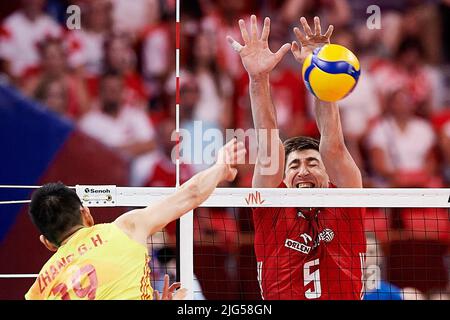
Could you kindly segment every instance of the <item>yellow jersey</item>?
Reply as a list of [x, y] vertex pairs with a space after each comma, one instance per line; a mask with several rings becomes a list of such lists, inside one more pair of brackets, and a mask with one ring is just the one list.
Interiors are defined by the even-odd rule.
[[100, 224], [78, 230], [65, 244], [61, 246], [42, 268], [36, 280], [25, 296], [26, 299], [60, 299], [64, 300], [79, 299], [91, 300], [96, 299], [113, 299], [130, 300], [134, 299], [151, 300], [153, 296], [153, 290], [150, 283], [149, 255], [145, 246], [131, 239], [113, 223]]

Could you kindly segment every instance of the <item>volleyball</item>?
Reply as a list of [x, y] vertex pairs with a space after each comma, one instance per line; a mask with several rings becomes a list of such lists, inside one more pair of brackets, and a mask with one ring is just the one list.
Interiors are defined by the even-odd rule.
[[360, 64], [357, 57], [348, 49], [343, 46], [335, 44], [328, 44], [316, 49], [305, 59], [303, 66], [302, 73], [305, 84], [309, 91], [320, 100], [330, 102], [334, 102], [342, 99], [352, 92], [358, 81], [360, 74]]

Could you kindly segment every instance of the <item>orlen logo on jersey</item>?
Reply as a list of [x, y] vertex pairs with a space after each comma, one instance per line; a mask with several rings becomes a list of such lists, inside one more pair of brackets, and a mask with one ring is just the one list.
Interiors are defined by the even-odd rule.
[[307, 245], [309, 241], [310, 242], [313, 240], [312, 237], [307, 234], [308, 233], [304, 233], [299, 236], [304, 240], [305, 245], [306, 243]]
[[290, 239], [286, 239], [285, 243], [285, 247], [298, 251], [302, 253], [307, 254], [310, 252], [311, 248], [310, 246], [307, 246], [301, 243]]
[[96, 189], [90, 188], [92, 189], [86, 188], [84, 189], [85, 193], [103, 194], [111, 193], [112, 192], [108, 189]]
[[328, 229], [325, 229], [319, 233], [319, 241], [331, 242], [334, 238], [334, 234], [333, 230], [326, 228]]

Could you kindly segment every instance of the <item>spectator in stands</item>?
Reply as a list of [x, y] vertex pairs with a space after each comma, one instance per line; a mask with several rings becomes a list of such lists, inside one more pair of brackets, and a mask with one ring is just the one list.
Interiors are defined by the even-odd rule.
[[[417, 299], [436, 291], [444, 292], [449, 285], [448, 261], [450, 226], [450, 216], [448, 210], [444, 208], [391, 208], [381, 210], [381, 215], [377, 215], [372, 218], [367, 217], [366, 230], [370, 229], [374, 230], [378, 241], [383, 250], [383, 269], [387, 279], [392, 283], [403, 289], [406, 299], [412, 298]], [[373, 223], [372, 229], [369, 223]]]
[[227, 128], [231, 125], [230, 122], [232, 113], [231, 110], [231, 99], [233, 91], [233, 84], [231, 80], [219, 67], [217, 60], [217, 47], [214, 42], [214, 38], [212, 34], [204, 31], [196, 35], [192, 49], [192, 59], [187, 59], [192, 62], [190, 68], [198, 84], [199, 90], [199, 99], [196, 103], [193, 118], [199, 120], [205, 121], [218, 128]]
[[[403, 39], [406, 38], [416, 38], [423, 46], [423, 55], [426, 61], [433, 64], [438, 63], [441, 59], [442, 49], [442, 45], [440, 37], [442, 30], [439, 17], [439, 8], [435, 3], [428, 1], [410, 0], [407, 6], [401, 13], [402, 16], [401, 29]], [[428, 32], [423, 32], [423, 26], [426, 26]]]
[[[232, 0], [219, 0], [219, 1], [207, 3], [200, 0], [200, 7], [202, 12], [197, 14], [203, 14], [203, 18], [199, 19], [197, 27], [191, 19], [191, 29], [182, 32], [193, 34], [198, 33], [198, 29], [201, 28], [206, 32], [215, 36], [213, 41], [217, 46], [217, 57], [219, 65], [222, 70], [226, 70], [229, 75], [234, 79], [239, 79], [244, 71], [239, 58], [225, 40], [227, 35], [239, 37], [240, 32], [236, 22], [240, 17], [247, 16], [249, 19], [248, 8], [251, 3], [250, 1]], [[194, 15], [190, 14], [190, 17], [184, 17], [188, 19]]]
[[426, 296], [419, 290], [416, 288], [411, 287], [407, 287], [402, 289], [402, 293], [403, 300], [426, 300]]
[[[218, 129], [214, 123], [195, 118], [195, 113], [196, 107], [200, 99], [200, 88], [196, 77], [189, 71], [182, 69], [180, 72], [180, 109], [179, 117], [181, 133], [180, 154], [181, 162], [188, 165], [192, 169], [194, 173], [202, 170], [208, 167], [215, 155], [210, 151], [216, 150], [220, 139], [207, 134], [216, 134]], [[165, 88], [170, 101], [170, 110], [172, 119], [175, 118], [175, 102], [176, 93], [175, 89], [174, 76], [169, 76]], [[211, 105], [210, 108], [215, 108], [215, 105]]]
[[312, 20], [314, 16], [319, 16], [325, 25], [334, 25], [335, 29], [339, 29], [349, 23], [351, 18], [351, 12], [349, 4], [347, 0], [328, 0], [324, 1], [308, 0], [286, 0], [280, 10], [281, 17], [284, 21], [290, 24], [294, 24], [298, 23], [299, 17], [303, 16]]
[[[156, 243], [157, 245], [153, 247], [153, 254], [152, 256], [156, 258], [150, 262], [151, 266], [152, 274], [152, 287], [162, 293], [164, 282], [164, 276], [167, 275], [171, 280], [171, 281], [176, 279], [176, 256], [175, 247], [166, 244], [168, 242], [161, 239], [162, 241]], [[202, 288], [195, 274], [194, 273], [193, 286], [193, 300], [205, 300], [205, 296], [203, 295]]]
[[[146, 186], [153, 187], [174, 187], [176, 184], [176, 169], [175, 164], [176, 154], [175, 118], [166, 118], [159, 123], [156, 129], [157, 135], [156, 141], [158, 146], [155, 152], [155, 161], [151, 171], [150, 172]], [[181, 163], [180, 166], [180, 184], [181, 184], [188, 180], [193, 174], [188, 165]]]
[[450, 300], [450, 283], [447, 289], [443, 289], [433, 290], [428, 293], [428, 300]]
[[440, 142], [439, 140], [440, 148], [442, 153], [443, 167], [442, 173], [444, 179], [448, 186], [449, 184], [450, 186], [450, 121], [447, 121], [443, 126], [440, 132]]
[[105, 50], [104, 71], [113, 71], [119, 73], [124, 78], [124, 102], [131, 105], [140, 106], [144, 107], [148, 104], [149, 94], [140, 75], [137, 71], [136, 66], [137, 60], [135, 52], [133, 50], [130, 37], [122, 33], [123, 34], [114, 34], [108, 38], [105, 44]]
[[[66, 53], [60, 39], [48, 38], [39, 43], [40, 63], [39, 68], [23, 77], [23, 81], [22, 91], [29, 96], [33, 96], [44, 102], [51, 102], [50, 108], [58, 112], [61, 112], [70, 117], [76, 119], [88, 111], [89, 107], [88, 96], [85, 84], [80, 74], [68, 68], [67, 64]], [[57, 102], [58, 97], [63, 99], [59, 99], [60, 103]], [[60, 81], [60, 85], [55, 83]]]
[[366, 265], [364, 278], [365, 278], [365, 290], [364, 300], [402, 300], [402, 292], [400, 288], [382, 279], [382, 271], [384, 254], [376, 239], [375, 235], [371, 232], [366, 232], [367, 249], [366, 254]]
[[124, 86], [122, 76], [117, 73], [112, 72], [105, 74], [102, 78], [100, 88], [100, 99], [98, 107], [94, 108], [81, 119], [79, 124], [82, 131], [105, 144], [114, 148], [124, 156], [132, 160], [131, 175], [131, 185], [138, 186], [144, 184], [148, 177], [149, 171], [154, 160], [154, 156], [153, 151], [155, 147], [154, 136], [154, 130], [149, 117], [143, 109], [133, 106], [127, 105], [123, 103], [123, 94]]
[[[406, 294], [405, 298], [415, 298], [417, 293], [430, 296], [435, 293], [445, 293], [450, 288], [448, 268], [448, 255], [450, 231], [450, 216], [448, 210], [444, 208], [392, 208], [388, 209], [371, 209], [367, 211], [365, 225], [368, 239], [367, 257], [366, 264], [368, 269], [372, 263], [370, 256], [382, 256], [382, 263], [378, 263], [382, 270], [383, 278], [400, 288], [408, 288], [401, 290]], [[378, 250], [376, 254], [372, 254], [374, 247], [369, 247], [373, 234], [367, 231], [373, 232], [376, 236]], [[407, 289], [412, 287], [416, 289]], [[367, 269], [366, 273], [370, 274]]]
[[175, 49], [173, 45], [175, 40], [173, 35], [172, 24], [163, 19], [162, 9], [158, 4], [154, 8], [152, 23], [149, 21], [147, 26], [142, 32], [142, 74], [148, 83], [151, 92], [154, 92], [156, 95], [164, 90], [164, 82], [171, 69], [174, 64], [173, 56], [172, 53]]
[[402, 84], [417, 107], [417, 113], [426, 117], [430, 117], [432, 113], [443, 106], [443, 96], [444, 90], [443, 88], [442, 77], [437, 69], [429, 65], [425, 59], [424, 50], [423, 46], [417, 38], [406, 38], [400, 44], [394, 60], [386, 62], [373, 70], [376, 87], [381, 95], [381, 100], [383, 109], [387, 108], [386, 98], [390, 91]]
[[[381, 113], [381, 109], [375, 88], [373, 78], [364, 62], [360, 60], [362, 72], [365, 76], [360, 77], [357, 85], [350, 95], [339, 102], [340, 111], [343, 131], [347, 147], [353, 158], [362, 172], [364, 177], [366, 175], [365, 170], [364, 154], [361, 152], [363, 141], [371, 125]], [[333, 33], [334, 43], [342, 45], [354, 52], [358, 52], [357, 47], [357, 42], [355, 33], [349, 28], [339, 28]]]
[[44, 0], [21, 0], [21, 9], [16, 11], [6, 18], [1, 27], [0, 38], [0, 59], [4, 59], [7, 65], [6, 70], [12, 78], [17, 79], [22, 76], [29, 70], [37, 67], [39, 63], [39, 54], [37, 44], [47, 37], [59, 37], [62, 33], [62, 29], [54, 20], [44, 13], [43, 9], [46, 1]]
[[68, 98], [67, 89], [63, 82], [58, 77], [42, 77], [40, 82], [38, 86], [34, 92], [34, 98], [35, 98], [42, 103], [51, 110], [66, 117], [69, 103]]
[[85, 72], [86, 77], [94, 77], [102, 74], [102, 65], [104, 57], [104, 44], [106, 39], [113, 30], [112, 10], [112, 6], [109, 0], [97, 0], [95, 1], [76, 1], [80, 6], [83, 13], [82, 24], [82, 28], [78, 30], [72, 30], [67, 36], [69, 59], [70, 66], [74, 68], [83, 68]]
[[439, 184], [435, 178], [436, 168], [436, 160], [434, 152], [436, 138], [432, 127], [428, 121], [414, 115], [416, 105], [409, 93], [404, 87], [391, 92], [388, 96], [386, 113], [374, 126], [369, 133], [368, 145], [372, 168], [378, 186], [393, 187], [423, 187]]
[[150, 25], [154, 25], [159, 19], [161, 10], [160, 9], [162, 2], [158, 0], [135, 0], [131, 1], [127, 0], [111, 0], [113, 11], [112, 9], [112, 14], [115, 32], [125, 33], [135, 39], [136, 39], [145, 28]]

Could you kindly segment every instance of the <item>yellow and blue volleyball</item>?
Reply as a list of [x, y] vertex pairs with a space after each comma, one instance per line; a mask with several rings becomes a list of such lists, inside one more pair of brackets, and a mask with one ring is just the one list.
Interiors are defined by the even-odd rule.
[[334, 44], [327, 44], [322, 47], [316, 48], [305, 60], [303, 66], [302, 73], [305, 84], [309, 91], [320, 100], [330, 102], [334, 102], [342, 99], [352, 92], [358, 81], [360, 74], [360, 64], [356, 56], [350, 50], [343, 46]]

